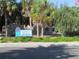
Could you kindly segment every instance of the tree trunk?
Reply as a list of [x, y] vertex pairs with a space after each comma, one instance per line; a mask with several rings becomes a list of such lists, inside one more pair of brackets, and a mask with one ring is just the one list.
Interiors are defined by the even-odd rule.
[[32, 21], [30, 16], [30, 22], [29, 20], [30, 24], [30, 30], [32, 26]]
[[5, 36], [6, 38], [8, 34], [7, 30], [8, 32], [7, 25], [7, 15], [5, 13]]
[[37, 37], [39, 37], [39, 26], [37, 22]]
[[41, 37], [45, 36], [43, 35], [44, 31], [43, 24], [41, 27]]
[[65, 34], [63, 30], [62, 31], [61, 35], [63, 38]]

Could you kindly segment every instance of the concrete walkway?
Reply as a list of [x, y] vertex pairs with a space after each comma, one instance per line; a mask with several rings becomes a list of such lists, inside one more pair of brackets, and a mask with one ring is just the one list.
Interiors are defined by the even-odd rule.
[[25, 43], [0, 43], [0, 47], [37, 47], [41, 46], [44, 47], [48, 47], [52, 45], [56, 45], [54, 46], [58, 45], [57, 46], [63, 45], [68, 46], [79, 46], [79, 42], [57, 42], [59, 43], [51, 42], [46, 42], [48, 43], [42, 42], [29, 42]]

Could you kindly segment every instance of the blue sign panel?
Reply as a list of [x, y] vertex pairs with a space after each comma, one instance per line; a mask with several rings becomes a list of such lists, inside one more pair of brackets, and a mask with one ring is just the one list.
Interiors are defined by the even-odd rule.
[[23, 36], [27, 36], [31, 37], [32, 35], [32, 30], [22, 30], [20, 32], [22, 37]]
[[27, 37], [25, 36], [32, 37], [32, 30], [19, 30], [21, 31], [16, 31], [16, 37], [20, 36], [23, 37]]
[[20, 29], [18, 26], [15, 30], [15, 35], [16, 37], [21, 36]]
[[20, 31], [16, 31], [15, 34], [16, 37], [20, 36]]

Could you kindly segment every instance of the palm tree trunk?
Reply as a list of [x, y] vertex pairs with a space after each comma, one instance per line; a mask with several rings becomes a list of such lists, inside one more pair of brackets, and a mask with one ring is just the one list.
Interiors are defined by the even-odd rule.
[[5, 13], [5, 36], [6, 38], [8, 34], [7, 30], [8, 32], [7, 25], [7, 15]]
[[30, 24], [30, 29], [32, 26], [32, 20], [30, 16], [30, 22], [29, 20]]
[[43, 24], [41, 27], [41, 37], [45, 36], [43, 35], [44, 31]]
[[39, 37], [39, 24], [37, 22], [37, 37]]

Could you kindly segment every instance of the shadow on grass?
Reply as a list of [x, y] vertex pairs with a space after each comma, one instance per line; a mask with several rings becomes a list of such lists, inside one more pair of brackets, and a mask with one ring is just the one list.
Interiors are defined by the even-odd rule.
[[[64, 47], [66, 46], [65, 45], [61, 45], [57, 46], [52, 45], [48, 47], [44, 47], [40, 46], [36, 48], [22, 48], [15, 50], [17, 49], [13, 50], [9, 50], [8, 52], [5, 52], [3, 53], [4, 52], [0, 53], [0, 59], [67, 59], [71, 57], [75, 57], [77, 55], [74, 55], [70, 54], [68, 49]], [[9, 48], [7, 49], [11, 49], [13, 48]], [[2, 48], [5, 49], [7, 48]]]

